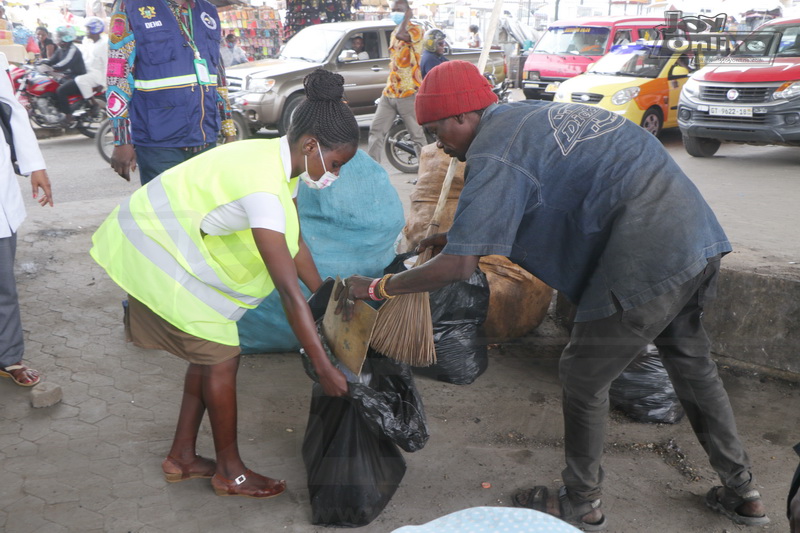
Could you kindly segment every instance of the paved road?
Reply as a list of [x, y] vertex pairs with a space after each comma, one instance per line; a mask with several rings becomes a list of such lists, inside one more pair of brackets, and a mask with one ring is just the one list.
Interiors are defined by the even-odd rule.
[[[178, 408], [184, 364], [175, 357], [126, 345], [123, 340], [119, 290], [87, 255], [91, 231], [118, 201], [137, 187], [118, 178], [95, 152], [91, 140], [75, 136], [42, 142], [55, 188], [56, 209], [31, 207], [18, 246], [18, 274], [29, 361], [64, 389], [64, 402], [50, 408], [32, 409], [25, 390], [0, 379], [0, 532], [272, 532], [314, 533], [330, 530], [310, 525], [310, 506], [300, 448], [308, 414], [310, 384], [295, 353], [243, 356], [239, 381], [240, 445], [247, 464], [256, 471], [288, 479], [288, 493], [268, 501], [216, 497], [205, 479], [171, 485], [164, 482], [159, 466], [169, 446]], [[555, 487], [563, 465], [562, 424], [556, 358], [564, 332], [540, 329], [522, 343], [493, 347], [488, 371], [469, 387], [459, 387], [421, 378], [416, 381], [424, 399], [432, 437], [425, 449], [407, 456], [408, 472], [392, 501], [375, 522], [358, 531], [384, 533], [402, 525], [421, 523], [463, 508], [484, 505], [510, 505], [513, 491], [539, 482]], [[717, 481], [685, 420], [675, 426], [638, 424], [614, 414], [609, 422], [605, 507], [613, 531], [626, 533], [739, 531], [738, 527], [705, 509], [702, 495]], [[781, 148], [722, 147], [721, 158], [700, 161], [685, 157], [675, 135], [665, 135], [665, 143], [713, 204], [738, 248], [754, 250], [740, 255], [788, 263], [798, 256], [795, 170], [800, 152]], [[782, 515], [786, 490], [797, 459], [790, 448], [797, 440], [799, 387], [736, 371], [722, 370], [743, 435], [773, 519], [772, 531], [787, 531], [788, 523]], [[407, 203], [410, 176], [391, 172], [393, 182]], [[199, 445], [202, 454], [212, 454], [209, 426], [203, 423]]]

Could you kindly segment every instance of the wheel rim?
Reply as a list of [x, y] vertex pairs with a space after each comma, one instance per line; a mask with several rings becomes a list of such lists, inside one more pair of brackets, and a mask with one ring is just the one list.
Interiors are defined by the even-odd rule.
[[[416, 167], [418, 164], [417, 157], [412, 155], [401, 149], [396, 147], [393, 142], [391, 151], [394, 157], [398, 162], [407, 167]], [[405, 130], [395, 135], [392, 140], [399, 142], [411, 142], [411, 135]]]
[[657, 115], [653, 114], [649, 114], [644, 120], [642, 126], [644, 129], [654, 135], [658, 133], [660, 129], [660, 121]]

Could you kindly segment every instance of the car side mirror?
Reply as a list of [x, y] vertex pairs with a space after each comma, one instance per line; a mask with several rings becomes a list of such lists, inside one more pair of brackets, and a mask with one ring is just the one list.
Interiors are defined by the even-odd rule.
[[343, 63], [357, 61], [358, 57], [357, 53], [353, 50], [345, 49], [340, 54], [337, 59], [338, 62]]
[[672, 68], [672, 72], [669, 79], [675, 79], [679, 78], [688, 77], [690, 73], [689, 74], [689, 69], [680, 65], [676, 65]]

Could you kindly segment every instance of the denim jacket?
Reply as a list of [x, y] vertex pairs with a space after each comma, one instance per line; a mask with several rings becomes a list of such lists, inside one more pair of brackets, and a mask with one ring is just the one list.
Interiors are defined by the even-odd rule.
[[709, 258], [732, 251], [726, 235], [701, 194], [653, 135], [618, 115], [591, 106], [531, 101], [491, 106], [484, 111], [477, 133], [468, 151], [465, 182], [444, 253], [459, 255], [504, 255], [568, 297], [578, 307], [576, 321], [588, 321], [610, 316], [620, 308], [628, 310], [670, 290], [701, 273]]

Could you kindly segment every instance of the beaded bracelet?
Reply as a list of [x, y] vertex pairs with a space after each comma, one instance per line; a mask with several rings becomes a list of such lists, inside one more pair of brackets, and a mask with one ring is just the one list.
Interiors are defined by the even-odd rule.
[[368, 288], [368, 293], [371, 300], [375, 301], [379, 301], [384, 300], [376, 294], [375, 290], [377, 286], [380, 282], [382, 278], [375, 278], [371, 283]]
[[385, 274], [380, 280], [377, 288], [378, 288], [377, 292], [379, 297], [383, 299], [391, 299], [396, 297], [396, 295], [389, 295], [386, 291], [385, 285], [388, 281], [394, 274]]

